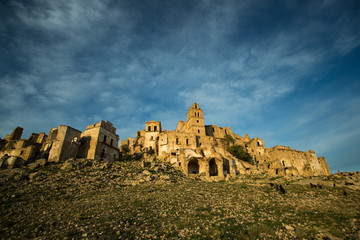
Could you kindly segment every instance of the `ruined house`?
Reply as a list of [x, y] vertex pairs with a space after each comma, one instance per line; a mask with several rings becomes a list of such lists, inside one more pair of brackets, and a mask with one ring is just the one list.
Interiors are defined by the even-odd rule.
[[101, 122], [91, 125], [87, 126], [86, 130], [80, 135], [80, 148], [77, 154], [77, 158], [85, 158], [89, 159], [98, 160], [115, 161], [120, 159], [120, 155], [118, 147], [119, 136], [116, 133], [116, 129], [111, 122], [107, 121], [99, 121]]
[[51, 129], [48, 135], [44, 133], [34, 133], [27, 139], [21, 139], [23, 129], [17, 126], [11, 135], [7, 135], [4, 139], [0, 140], [0, 149], [1, 167], [12, 167], [16, 162], [22, 162], [16, 165], [18, 166], [31, 163], [36, 160], [41, 158], [45, 159], [49, 162], [62, 162], [71, 158], [85, 158], [94, 160], [115, 161], [120, 159], [120, 153], [118, 147], [119, 136], [116, 134], [116, 130], [109, 121], [101, 121], [98, 123], [90, 125], [82, 132], [69, 126], [61, 125], [56, 128]]
[[[220, 127], [213, 125], [204, 125], [203, 110], [199, 107], [198, 103], [194, 103], [189, 109], [187, 115], [187, 121], [179, 121], [175, 131], [161, 130], [161, 122], [157, 121], [150, 121], [145, 123], [145, 130], [141, 130], [137, 132], [136, 138], [128, 138], [120, 143], [120, 149], [125, 149], [133, 153], [149, 153], [149, 151], [160, 159], [171, 163], [180, 169], [186, 174], [190, 176], [202, 176], [208, 179], [212, 177], [223, 178], [229, 176], [235, 176], [239, 174], [266, 173], [277, 176], [318, 175], [326, 175], [331, 174], [326, 161], [324, 157], [317, 157], [313, 151], [302, 152], [286, 147], [277, 147], [266, 149], [263, 140], [259, 138], [255, 138], [251, 139], [247, 134], [243, 137], [233, 133], [230, 127]], [[238, 145], [243, 146], [250, 156], [249, 162], [238, 159], [232, 155], [226, 150], [229, 145]], [[228, 136], [232, 139], [231, 144], [225, 140]]]
[[39, 154], [42, 146], [45, 141], [46, 137], [45, 133], [33, 134], [27, 139], [21, 139], [23, 128], [18, 127], [13, 130], [12, 135], [7, 135], [4, 139], [0, 140], [0, 156], [1, 158], [0, 167], [12, 167], [18, 165], [22, 165], [28, 161], [35, 159]]

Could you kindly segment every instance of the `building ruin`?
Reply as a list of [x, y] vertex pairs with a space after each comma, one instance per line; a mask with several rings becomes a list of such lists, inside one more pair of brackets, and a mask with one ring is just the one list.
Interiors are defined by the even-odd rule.
[[[188, 110], [186, 121], [179, 120], [175, 131], [163, 130], [160, 121], [149, 121], [145, 123], [145, 129], [137, 132], [136, 137], [123, 140], [118, 148], [119, 137], [116, 133], [116, 129], [108, 120], [87, 126], [83, 132], [68, 126], [61, 125], [56, 128], [51, 129], [48, 135], [44, 133], [33, 134], [27, 139], [21, 139], [23, 129], [17, 126], [11, 134], [0, 140], [0, 167], [11, 167], [30, 163], [40, 158], [45, 159], [49, 162], [62, 162], [71, 158], [80, 158], [109, 161], [109, 162], [121, 160], [121, 154], [125, 153], [132, 154], [140, 154], [147, 159], [153, 158], [168, 162], [188, 176], [202, 178], [206, 180], [228, 178], [243, 174], [255, 174], [264, 173], [274, 176], [306, 176], [327, 175], [331, 174], [325, 158], [316, 156], [315, 152], [311, 150], [304, 152], [296, 150], [283, 146], [276, 146], [272, 148], [266, 148], [263, 140], [259, 138], [250, 138], [247, 134], [243, 137], [232, 132], [231, 127], [219, 127], [215, 125], [205, 125], [204, 121], [203, 112], [198, 103], [194, 103]], [[245, 160], [238, 159], [227, 151], [228, 147], [233, 145], [239, 145], [249, 154], [249, 158]], [[230, 143], [227, 139], [231, 139]]]
[[[327, 175], [331, 174], [325, 158], [316, 156], [315, 152], [311, 150], [304, 152], [299, 151], [286, 147], [278, 146], [266, 149], [263, 140], [259, 138], [255, 138], [251, 139], [247, 134], [243, 137], [233, 133], [230, 127], [220, 127], [213, 125], [204, 125], [203, 110], [199, 107], [198, 103], [194, 103], [189, 109], [187, 115], [187, 121], [179, 121], [175, 131], [162, 130], [160, 121], [150, 121], [145, 123], [145, 130], [138, 131], [135, 138], [129, 138], [120, 142], [120, 149], [128, 151], [131, 153], [143, 153], [148, 154], [149, 152], [161, 160], [169, 162], [184, 172], [187, 176], [201, 176], [206, 179], [217, 178], [224, 178], [241, 174], [248, 174], [265, 173], [276, 176], [296, 176]], [[226, 141], [227, 135], [234, 141], [229, 145], [239, 145], [243, 147], [250, 156], [247, 162], [237, 158], [232, 155], [226, 150], [230, 143]]]
[[111, 122], [105, 121], [100, 122], [89, 126], [82, 132], [69, 126], [61, 125], [56, 128], [51, 129], [48, 135], [44, 133], [34, 133], [27, 139], [21, 139], [23, 129], [17, 126], [11, 135], [7, 135], [4, 139], [0, 140], [0, 167], [13, 167], [16, 162], [20, 162], [17, 165], [29, 164], [40, 158], [45, 159], [49, 162], [62, 162], [71, 158], [83, 158], [95, 160], [102, 160], [110, 162], [120, 160], [120, 153], [118, 147], [119, 136], [116, 133], [116, 128], [113, 127]]

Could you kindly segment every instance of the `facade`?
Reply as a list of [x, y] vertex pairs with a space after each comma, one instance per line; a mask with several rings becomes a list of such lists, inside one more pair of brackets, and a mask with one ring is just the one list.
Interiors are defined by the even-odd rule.
[[89, 159], [98, 160], [115, 161], [120, 159], [120, 155], [118, 147], [119, 136], [116, 133], [116, 129], [111, 122], [107, 121], [100, 121], [99, 123], [87, 126], [86, 130], [81, 134], [80, 139], [80, 147], [79, 151], [77, 155], [78, 158], [85, 158]]
[[[139, 130], [135, 138], [130, 138], [120, 143], [121, 149], [126, 149], [132, 153], [148, 153], [151, 149], [153, 154], [161, 160], [169, 162], [189, 176], [199, 176], [206, 179], [217, 178], [223, 178], [240, 174], [266, 173], [272, 175], [278, 176], [315, 175], [329, 175], [331, 173], [324, 157], [317, 158], [316, 154], [312, 151], [302, 152], [286, 147], [277, 147], [266, 149], [263, 140], [259, 138], [255, 138], [251, 139], [247, 134], [243, 137], [233, 133], [230, 127], [220, 127], [213, 125], [205, 125], [203, 114], [203, 110], [199, 107], [198, 103], [194, 103], [189, 109], [187, 113], [187, 121], [179, 121], [175, 131], [161, 130], [161, 122], [155, 121], [146, 122], [145, 130]], [[227, 147], [234, 144], [243, 146], [250, 156], [249, 161], [243, 161], [235, 157], [226, 151]], [[226, 138], [232, 139], [231, 143], [227, 142]]]
[[49, 162], [61, 162], [67, 160], [67, 159], [76, 157], [77, 152], [80, 146], [79, 141], [81, 133], [80, 131], [75, 129], [68, 126], [60, 125], [59, 127], [51, 129], [48, 136], [47, 140], [42, 149], [44, 153], [45, 151], [44, 157], [48, 157], [47, 158]]

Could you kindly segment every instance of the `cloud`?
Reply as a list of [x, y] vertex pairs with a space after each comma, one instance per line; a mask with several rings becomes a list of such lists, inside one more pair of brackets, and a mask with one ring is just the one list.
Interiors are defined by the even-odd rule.
[[[322, 91], [325, 81], [334, 71], [330, 64], [340, 66], [344, 58], [358, 49], [360, 36], [358, 26], [359, 18], [352, 3], [345, 4], [335, 1], [313, 2], [282, 2], [278, 4], [261, 1], [201, 1], [191, 2], [182, 1], [148, 2], [82, 1], [15, 1], [1, 5], [0, 41], [4, 53], [0, 58], [0, 110], [3, 126], [0, 133], [4, 135], [17, 125], [24, 126], [27, 131], [46, 130], [59, 124], [68, 124], [79, 129], [104, 119], [113, 122], [122, 138], [135, 135], [136, 131], [144, 128], [144, 122], [150, 120], [161, 120], [164, 129], [175, 129], [178, 120], [185, 120], [187, 108], [196, 100], [205, 111], [206, 123], [232, 127], [234, 131], [240, 134], [247, 132], [265, 138], [268, 146], [280, 143], [307, 148], [306, 139], [317, 139], [308, 141], [322, 152], [326, 152], [338, 142], [323, 141], [328, 138], [335, 139], [338, 133], [346, 139], [351, 128], [355, 126], [351, 119], [357, 120], [358, 113], [350, 106], [356, 106], [357, 96], [345, 103], [340, 101], [350, 90], [345, 88], [343, 94], [336, 94], [336, 89], [327, 87], [327, 91]], [[339, 129], [338, 122], [347, 123]]]

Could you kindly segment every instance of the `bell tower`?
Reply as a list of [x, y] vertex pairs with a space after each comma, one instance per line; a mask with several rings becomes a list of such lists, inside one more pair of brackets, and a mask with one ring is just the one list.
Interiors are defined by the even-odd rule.
[[187, 131], [195, 134], [200, 136], [201, 135], [205, 135], [205, 128], [203, 114], [203, 110], [199, 108], [199, 107], [198, 103], [194, 103], [189, 109], [187, 115]]

